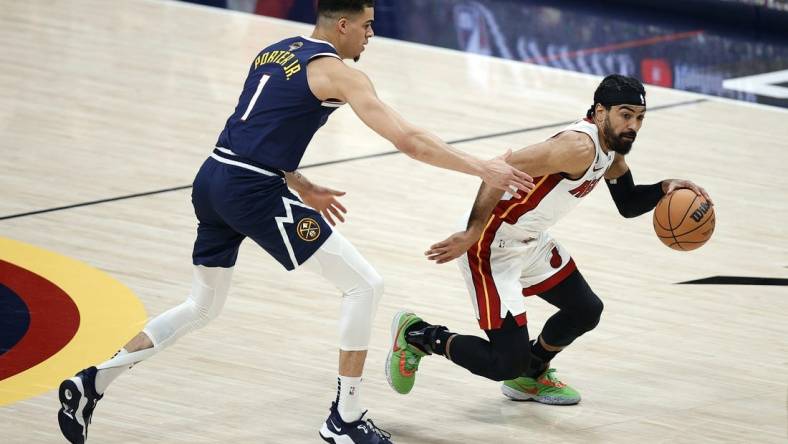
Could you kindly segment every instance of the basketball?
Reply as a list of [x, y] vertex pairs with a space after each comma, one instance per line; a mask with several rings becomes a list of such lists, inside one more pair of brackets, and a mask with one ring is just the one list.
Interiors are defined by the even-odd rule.
[[653, 227], [659, 239], [670, 248], [681, 251], [694, 250], [704, 245], [713, 234], [715, 226], [715, 215], [714, 208], [701, 196], [689, 189], [678, 189], [666, 195], [658, 202], [653, 215]]

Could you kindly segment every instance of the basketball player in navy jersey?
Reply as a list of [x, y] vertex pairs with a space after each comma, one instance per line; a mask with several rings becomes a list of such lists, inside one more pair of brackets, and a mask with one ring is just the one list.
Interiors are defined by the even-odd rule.
[[[488, 339], [453, 333], [443, 326], [428, 324], [416, 315], [405, 310], [397, 314], [392, 323], [392, 348], [385, 367], [389, 383], [398, 393], [406, 394], [413, 388], [420, 358], [437, 353], [473, 373], [502, 383], [502, 393], [513, 400], [533, 400], [547, 404], [577, 404], [581, 395], [558, 378], [550, 364], [557, 355], [579, 337], [597, 326], [604, 304], [587, 284], [568, 252], [548, 234], [547, 229], [569, 212], [604, 179], [621, 216], [634, 217], [652, 210], [664, 195], [680, 188], [688, 188], [712, 202], [705, 190], [688, 180], [668, 179], [649, 185], [635, 185], [624, 156], [631, 150], [646, 113], [645, 89], [638, 79], [612, 74], [602, 80], [594, 95], [594, 105], [588, 110], [586, 118], [573, 123], [550, 139], [516, 151], [511, 163], [534, 177], [535, 188], [521, 199], [482, 185], [467, 221], [467, 228], [432, 246], [426, 253], [428, 259], [443, 263], [456, 259], [473, 301], [476, 318]], [[536, 294], [559, 309], [545, 324], [537, 339], [530, 343], [527, 327], [525, 297]]]
[[312, 183], [296, 170], [311, 139], [336, 109], [347, 102], [362, 121], [406, 154], [425, 163], [481, 177], [488, 185], [516, 193], [533, 188], [531, 177], [506, 164], [510, 152], [486, 162], [451, 147], [432, 134], [409, 123], [379, 99], [367, 75], [344, 64], [343, 59], [358, 60], [373, 32], [373, 0], [320, 0], [318, 7], [318, 21], [311, 37], [292, 37], [267, 47], [254, 58], [235, 112], [229, 117], [214, 150], [196, 175], [191, 199], [199, 222], [193, 253], [194, 270], [191, 295], [184, 303], [150, 320], [144, 329], [109, 361], [86, 369], [61, 383], [58, 394], [62, 405], [57, 418], [64, 436], [73, 443], [84, 443], [96, 403], [102, 398], [108, 384], [133, 365], [166, 348], [187, 332], [202, 327], [219, 314], [225, 301], [240, 244], [248, 236], [290, 271], [300, 266], [324, 276], [342, 292], [338, 394], [319, 433], [323, 440], [334, 443], [390, 443], [390, 436], [366, 419], [360, 401], [361, 378], [375, 313], [384, 283], [376, 271], [340, 233], [332, 230], [334, 216], [342, 222], [344, 209], [337, 199], [342, 193]]

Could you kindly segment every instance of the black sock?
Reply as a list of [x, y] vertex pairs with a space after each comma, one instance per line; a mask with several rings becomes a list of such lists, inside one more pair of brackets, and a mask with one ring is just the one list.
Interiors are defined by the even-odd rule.
[[445, 350], [447, 341], [454, 333], [449, 332], [447, 327], [428, 324], [422, 321], [415, 324], [407, 329], [405, 337], [407, 342], [425, 353], [430, 354], [437, 353], [435, 354], [445, 355]]
[[531, 358], [528, 369], [525, 375], [531, 378], [536, 378], [542, 374], [549, 366], [550, 362], [560, 351], [548, 351], [543, 347], [539, 338], [531, 342]]
[[442, 355], [446, 356], [446, 347], [450, 338], [456, 334], [448, 331], [448, 329], [444, 328], [437, 331], [437, 337], [433, 345], [433, 352]]
[[414, 330], [419, 330], [430, 326], [431, 324], [428, 323], [422, 320], [421, 320], [407, 327], [405, 333], [407, 338], [407, 333]]

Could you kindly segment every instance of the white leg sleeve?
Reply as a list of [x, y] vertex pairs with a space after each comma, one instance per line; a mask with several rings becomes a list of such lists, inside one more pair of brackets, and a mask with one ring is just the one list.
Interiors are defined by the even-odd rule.
[[366, 350], [369, 344], [372, 326], [378, 303], [383, 293], [383, 279], [361, 255], [352, 244], [335, 230], [321, 247], [302, 265], [306, 270], [320, 274], [335, 285], [343, 293], [340, 321], [340, 350], [355, 351]]
[[225, 303], [231, 279], [233, 268], [194, 266], [192, 292], [189, 298], [181, 304], [150, 320], [143, 331], [152, 341], [157, 351], [174, 343], [178, 338], [191, 331], [205, 326], [219, 314]]

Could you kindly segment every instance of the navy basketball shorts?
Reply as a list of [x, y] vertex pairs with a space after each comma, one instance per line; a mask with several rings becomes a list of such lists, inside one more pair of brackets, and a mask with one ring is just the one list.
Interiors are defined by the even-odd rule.
[[289, 190], [281, 172], [238, 163], [234, 164], [222, 163], [214, 157], [209, 157], [202, 165], [193, 184], [192, 201], [198, 222], [197, 235], [193, 252], [193, 264], [211, 267], [231, 267], [235, 264], [241, 242], [247, 237], [252, 239], [287, 269], [292, 270], [308, 259], [330, 235], [333, 230], [319, 213], [305, 204]]

